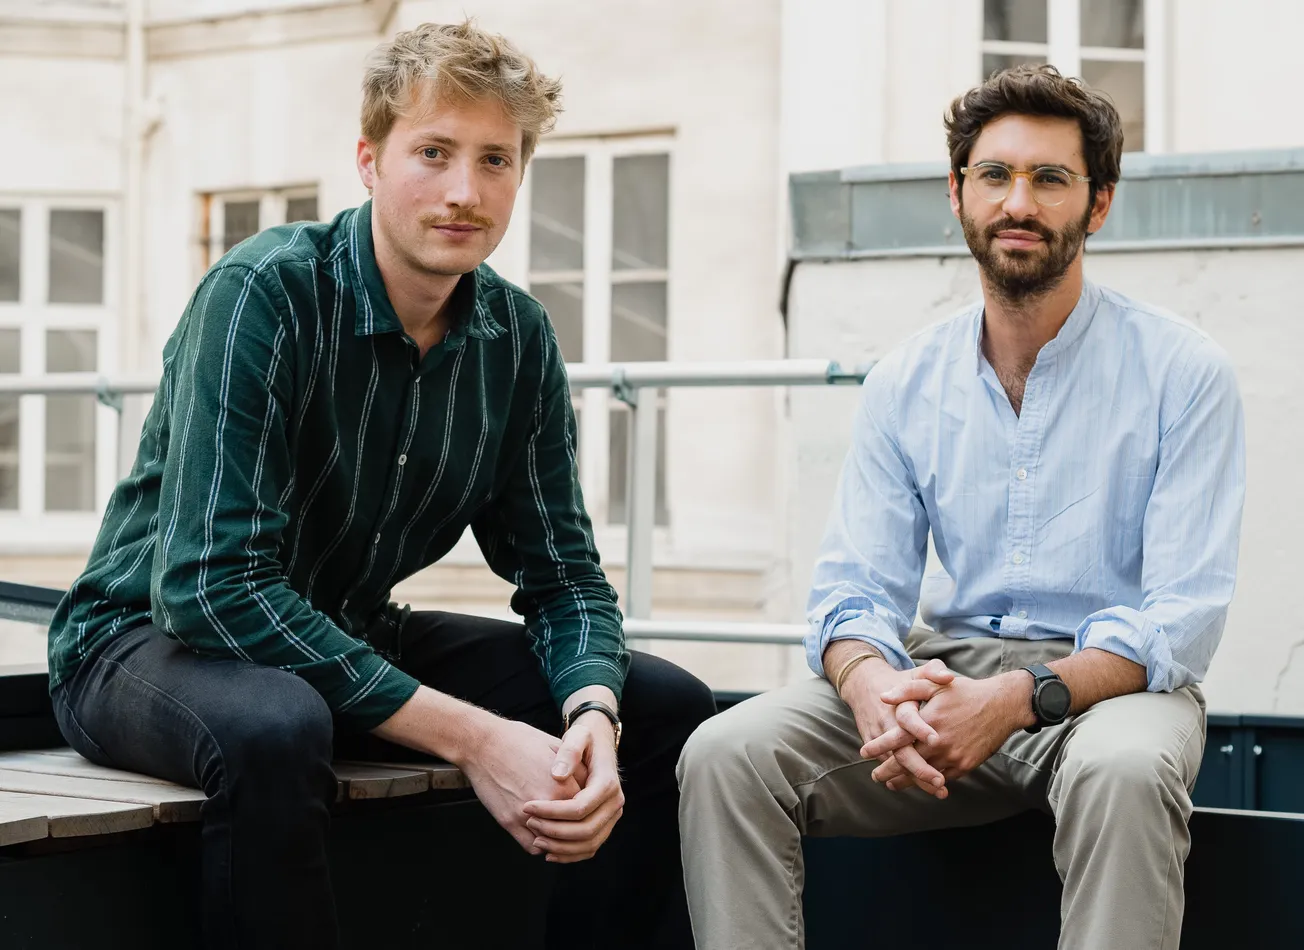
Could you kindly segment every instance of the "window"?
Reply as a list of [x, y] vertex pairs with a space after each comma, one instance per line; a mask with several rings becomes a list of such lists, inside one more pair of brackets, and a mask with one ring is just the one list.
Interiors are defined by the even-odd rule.
[[[115, 283], [111, 261], [113, 208], [107, 203], [24, 198], [7, 201], [0, 195], [0, 374], [92, 373], [112, 370], [111, 344], [116, 338]], [[99, 406], [92, 395], [0, 395], [0, 519], [30, 519], [53, 513], [95, 515], [113, 482], [115, 420], [112, 411]]]
[[1066, 75], [1079, 76], [1090, 85], [1108, 94], [1117, 106], [1124, 124], [1124, 151], [1144, 151], [1149, 143], [1154, 150], [1158, 130], [1147, 131], [1147, 114], [1155, 112], [1156, 102], [1147, 110], [1146, 0], [984, 0], [982, 76], [1019, 63], [1052, 63]]
[[261, 191], [202, 194], [200, 198], [200, 272], [205, 271], [228, 251], [244, 240], [267, 228], [297, 221], [318, 221], [317, 188], [310, 186]]
[[[547, 308], [567, 362], [665, 361], [668, 357], [669, 215], [670, 160], [668, 142], [663, 139], [632, 139], [554, 145], [532, 161], [529, 176], [529, 289]], [[626, 521], [628, 410], [603, 391], [591, 390], [573, 394], [580, 426], [580, 471], [595, 519], [618, 525]], [[664, 396], [658, 393], [658, 450], [656, 480], [656, 524], [670, 523], [666, 497], [665, 419]]]

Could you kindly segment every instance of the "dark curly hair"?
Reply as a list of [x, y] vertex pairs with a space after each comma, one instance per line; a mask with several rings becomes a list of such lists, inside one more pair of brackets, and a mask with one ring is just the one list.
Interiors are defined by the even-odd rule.
[[1123, 145], [1123, 129], [1118, 111], [1108, 96], [1087, 86], [1078, 79], [1065, 77], [1051, 65], [1019, 65], [995, 73], [985, 81], [952, 101], [944, 118], [951, 165], [958, 180], [961, 167], [967, 165], [972, 146], [988, 123], [1004, 115], [1013, 114], [1070, 118], [1077, 121], [1081, 130], [1092, 204], [1098, 189], [1114, 187], [1120, 176], [1120, 161]]

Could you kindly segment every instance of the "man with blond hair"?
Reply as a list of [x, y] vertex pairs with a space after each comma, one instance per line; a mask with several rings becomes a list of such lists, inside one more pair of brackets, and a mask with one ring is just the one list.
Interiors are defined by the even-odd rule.
[[[558, 110], [560, 88], [508, 41], [467, 24], [421, 26], [377, 48], [367, 67], [356, 166], [372, 200], [325, 222], [271, 228], [235, 248], [206, 273], [164, 351], [163, 373], [132, 471], [115, 490], [87, 568], [66, 596], [50, 629], [51, 686], [56, 716], [69, 744], [94, 761], [203, 788], [203, 926], [209, 946], [328, 948], [339, 943], [325, 837], [335, 790], [331, 750], [386, 756], [397, 745], [458, 764], [493, 817], [530, 853], [563, 865], [549, 918], [549, 947], [640, 947], [659, 933], [688, 942], [678, 850], [674, 765], [684, 740], [715, 708], [705, 685], [666, 661], [626, 651], [616, 597], [600, 566], [576, 474], [574, 418], [559, 346], [541, 304], [482, 264], [505, 232], [528, 159]], [[511, 604], [525, 624], [401, 608], [388, 599], [393, 584], [444, 557], [469, 525], [492, 569], [517, 587]]]

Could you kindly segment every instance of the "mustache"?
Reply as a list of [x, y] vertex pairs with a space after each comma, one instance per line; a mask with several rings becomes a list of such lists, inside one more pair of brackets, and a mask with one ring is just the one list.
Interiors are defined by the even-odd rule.
[[1005, 230], [1024, 230], [1038, 235], [1049, 243], [1057, 236], [1055, 231], [1035, 221], [1016, 221], [1012, 218], [1006, 217], [987, 227], [985, 234], [988, 239], [995, 238], [998, 233]]
[[470, 225], [488, 230], [493, 228], [494, 220], [471, 211], [450, 215], [444, 215], [433, 213], [422, 214], [418, 220], [422, 226], [429, 228], [453, 225]]

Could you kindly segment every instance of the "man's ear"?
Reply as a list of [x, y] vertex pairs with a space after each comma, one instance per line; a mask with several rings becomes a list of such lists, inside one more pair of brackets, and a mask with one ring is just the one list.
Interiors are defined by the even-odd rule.
[[361, 180], [370, 195], [374, 187], [375, 180], [379, 175], [379, 169], [380, 153], [379, 148], [363, 137], [359, 137], [357, 144], [356, 165]]
[[1115, 186], [1111, 185], [1105, 187], [1097, 188], [1088, 225], [1088, 233], [1093, 234], [1097, 232], [1103, 227], [1111, 207], [1115, 192]]
[[961, 218], [962, 204], [962, 197], [960, 191], [962, 186], [962, 182], [953, 169], [948, 174], [948, 189], [951, 208], [953, 214], [957, 219]]

